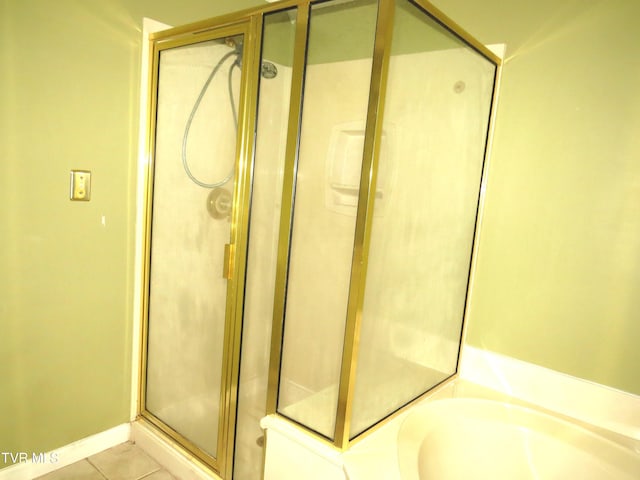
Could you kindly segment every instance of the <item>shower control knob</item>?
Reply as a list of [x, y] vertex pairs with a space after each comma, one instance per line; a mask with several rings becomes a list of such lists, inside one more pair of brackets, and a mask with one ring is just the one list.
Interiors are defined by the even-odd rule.
[[207, 197], [207, 209], [210, 215], [215, 219], [230, 218], [232, 207], [232, 195], [228, 190], [219, 187], [212, 190]]

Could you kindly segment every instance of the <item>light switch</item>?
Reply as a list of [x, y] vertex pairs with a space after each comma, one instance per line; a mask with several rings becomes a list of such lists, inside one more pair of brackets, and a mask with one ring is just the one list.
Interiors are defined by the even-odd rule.
[[89, 201], [91, 196], [91, 172], [84, 170], [72, 170], [70, 174], [70, 199], [74, 201]]

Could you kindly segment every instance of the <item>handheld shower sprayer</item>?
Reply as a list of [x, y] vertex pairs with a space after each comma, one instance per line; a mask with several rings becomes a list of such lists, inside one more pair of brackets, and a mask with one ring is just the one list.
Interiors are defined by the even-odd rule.
[[[222, 55], [211, 71], [208, 77], [198, 95], [185, 126], [182, 144], [182, 161], [185, 172], [190, 179], [197, 185], [204, 188], [215, 189], [224, 185], [232, 179], [234, 172], [234, 166], [232, 166], [229, 174], [219, 181], [210, 183], [204, 182], [194, 176], [189, 167], [187, 159], [187, 144], [191, 125], [202, 100], [214, 78], [223, 65], [229, 58], [233, 59], [227, 74], [228, 95], [233, 117], [234, 126], [237, 132], [238, 117], [237, 119], [237, 108], [235, 104], [232, 80], [233, 69], [237, 67], [240, 71], [242, 64], [243, 40], [241, 36], [224, 38], [224, 44], [231, 49]], [[277, 74], [277, 69], [275, 65], [269, 62], [263, 61], [261, 65], [261, 77], [268, 79], [273, 79]]]

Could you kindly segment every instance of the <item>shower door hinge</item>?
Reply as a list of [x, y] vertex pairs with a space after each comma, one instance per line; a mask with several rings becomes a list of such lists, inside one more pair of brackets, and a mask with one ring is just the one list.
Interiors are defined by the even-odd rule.
[[225, 244], [224, 254], [223, 277], [228, 280], [232, 280], [233, 272], [235, 253], [235, 244]]

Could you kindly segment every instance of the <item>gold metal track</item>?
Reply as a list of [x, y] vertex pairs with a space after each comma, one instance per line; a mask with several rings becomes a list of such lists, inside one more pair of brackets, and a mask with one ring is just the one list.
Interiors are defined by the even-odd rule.
[[293, 218], [293, 208], [297, 168], [300, 128], [306, 59], [307, 42], [309, 26], [309, 15], [310, 5], [308, 1], [299, 5], [297, 13], [290, 104], [286, 145], [282, 200], [278, 246], [276, 279], [274, 299], [272, 332], [267, 399], [267, 414], [276, 413], [280, 373], [287, 281], [289, 261], [290, 237]]
[[360, 185], [351, 272], [351, 279], [348, 299], [347, 314], [337, 409], [335, 437], [336, 446], [342, 449], [348, 448], [360, 330], [365, 288], [370, 236], [376, 192], [379, 153], [381, 140], [387, 77], [393, 28], [395, 0], [380, 0], [374, 45], [373, 60], [363, 152], [362, 170]]

